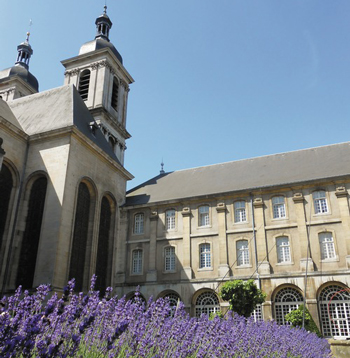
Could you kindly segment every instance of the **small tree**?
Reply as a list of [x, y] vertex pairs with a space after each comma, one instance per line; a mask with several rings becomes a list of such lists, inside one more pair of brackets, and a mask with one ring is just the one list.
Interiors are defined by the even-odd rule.
[[[285, 316], [285, 320], [295, 327], [302, 327], [303, 315], [304, 305], [300, 305], [297, 309], [292, 311]], [[317, 326], [307, 308], [305, 308], [305, 315], [304, 326], [307, 331], [316, 333], [319, 337], [323, 337], [319, 330]]]
[[265, 300], [266, 296], [256, 285], [253, 279], [247, 281], [237, 280], [229, 281], [223, 284], [220, 291], [220, 295], [222, 299], [229, 302], [230, 306], [230, 310], [234, 311], [240, 315], [247, 317], [251, 316], [257, 305], [263, 303]]

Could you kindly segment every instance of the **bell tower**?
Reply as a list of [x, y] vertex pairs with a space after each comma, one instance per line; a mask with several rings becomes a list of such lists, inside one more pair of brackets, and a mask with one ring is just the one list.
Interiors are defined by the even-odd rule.
[[106, 139], [112, 147], [117, 157], [122, 165], [124, 162], [124, 153], [126, 148], [125, 141], [131, 137], [126, 128], [127, 101], [128, 99], [129, 85], [134, 81], [123, 65], [123, 60], [120, 54], [110, 41], [109, 37], [109, 33], [112, 26], [112, 22], [107, 14], [107, 6], [104, 6], [103, 14], [98, 17], [95, 22], [96, 26], [96, 34], [95, 39], [82, 45], [78, 56], [62, 61], [62, 63], [65, 68], [65, 84], [74, 84], [91, 113], [105, 135]]

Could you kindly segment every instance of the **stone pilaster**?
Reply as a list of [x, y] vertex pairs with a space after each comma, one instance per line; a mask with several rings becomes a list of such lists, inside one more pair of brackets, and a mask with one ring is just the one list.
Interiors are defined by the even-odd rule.
[[223, 277], [227, 275], [230, 269], [228, 263], [228, 250], [226, 230], [226, 207], [225, 203], [218, 203], [216, 208], [217, 212], [218, 220], [219, 242], [219, 260], [218, 277]]
[[183, 260], [182, 264], [183, 266], [181, 274], [181, 279], [183, 280], [187, 280], [192, 279], [191, 255], [191, 241], [190, 237], [191, 229], [191, 211], [189, 207], [184, 207], [182, 211], [183, 221]]
[[158, 213], [156, 210], [152, 210], [150, 218], [150, 238], [149, 251], [148, 270], [146, 276], [146, 281], [157, 281], [156, 259], [157, 249], [157, 244], [156, 240], [157, 236], [157, 231]]
[[115, 284], [120, 284], [125, 282], [126, 276], [125, 272], [126, 270], [127, 259], [129, 252], [127, 244], [128, 238], [128, 221], [129, 223], [128, 217], [130, 214], [126, 211], [120, 210], [120, 216], [119, 227], [116, 245], [115, 265], [116, 269], [115, 280]]

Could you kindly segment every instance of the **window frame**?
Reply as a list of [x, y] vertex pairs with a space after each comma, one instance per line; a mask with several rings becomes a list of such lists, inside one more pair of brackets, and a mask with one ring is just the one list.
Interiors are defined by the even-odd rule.
[[[144, 232], [145, 216], [143, 212], [139, 212], [134, 214], [133, 229], [133, 234], [136, 235], [140, 235], [144, 234]], [[140, 219], [137, 218], [139, 217]], [[142, 221], [141, 219], [142, 217]]]
[[[249, 241], [246, 239], [240, 239], [236, 241], [236, 246], [235, 244], [236, 250], [236, 260], [237, 266], [238, 268], [245, 267], [252, 267], [250, 258], [250, 254]], [[245, 243], [246, 243], [247, 246], [243, 248], [239, 248], [239, 245]], [[243, 255], [240, 253], [243, 252]]]
[[[323, 231], [318, 233], [318, 237], [320, 254], [320, 259], [323, 263], [324, 262], [338, 261], [338, 257], [337, 253], [335, 240], [334, 235], [334, 233], [330, 231]], [[332, 241], [321, 242], [321, 237], [326, 235], [331, 237]], [[324, 256], [323, 244], [326, 244], [327, 257]], [[331, 245], [331, 251], [333, 251], [333, 255], [332, 256], [328, 255], [330, 254], [330, 250], [329, 249]]]
[[[210, 225], [210, 206], [207, 204], [206, 204], [198, 207], [198, 227], [202, 228], [209, 227]], [[202, 207], [203, 208], [207, 208], [207, 212], [201, 212]]]
[[[199, 264], [198, 266], [199, 270], [205, 270], [212, 269], [212, 256], [211, 243], [205, 242], [198, 245], [199, 255]], [[209, 251], [208, 249], [209, 247]]]
[[[293, 262], [292, 258], [291, 241], [289, 236], [285, 235], [279, 235], [275, 237], [276, 243], [276, 247], [277, 265], [279, 265], [292, 264]], [[281, 259], [280, 250], [279, 251], [280, 248], [285, 249], [281, 251], [283, 251], [283, 255], [284, 257], [286, 256], [285, 253], [286, 248], [287, 248], [289, 257], [289, 260]], [[287, 239], [288, 243], [288, 245], [279, 245], [279, 241], [283, 240], [281, 239]]]
[[[135, 248], [137, 249], [133, 249], [131, 253], [131, 275], [142, 275], [143, 273], [143, 249], [139, 248]], [[139, 257], [135, 257], [135, 253], [140, 253]], [[137, 266], [137, 270], [135, 270], [135, 266]]]
[[[176, 247], [172, 245], [167, 245], [169, 246], [165, 246], [163, 250], [164, 260], [164, 273], [171, 273], [176, 272]], [[171, 251], [168, 255], [166, 251], [170, 249]], [[169, 268], [167, 268], [167, 263], [169, 263]]]
[[[312, 198], [314, 210], [314, 215], [325, 215], [330, 213], [330, 208], [328, 203], [326, 190], [321, 189], [312, 192]], [[324, 196], [320, 197], [316, 197], [316, 196], [321, 193], [324, 193]], [[326, 209], [326, 210], [323, 209], [324, 205]]]
[[[168, 231], [172, 231], [176, 230], [176, 210], [171, 208], [172, 209], [167, 209], [165, 212], [165, 230]], [[169, 213], [172, 212], [173, 214], [172, 216], [168, 216], [168, 212]]]
[[[272, 208], [272, 218], [275, 219], [285, 219], [287, 218], [286, 201], [285, 196], [281, 195], [276, 195], [271, 198]], [[279, 199], [283, 199], [283, 202], [280, 202]]]
[[[234, 223], [236, 224], [243, 223], [247, 223], [247, 216], [246, 201], [244, 200], [238, 200], [233, 203], [234, 213], [233, 212], [234, 218]], [[242, 204], [243, 203], [244, 203], [244, 207], [238, 205]], [[237, 220], [238, 219], [240, 220]]]

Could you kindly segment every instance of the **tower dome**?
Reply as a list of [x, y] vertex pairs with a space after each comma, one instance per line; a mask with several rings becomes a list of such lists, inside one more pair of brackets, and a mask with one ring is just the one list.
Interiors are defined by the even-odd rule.
[[107, 14], [107, 7], [105, 4], [103, 13], [98, 17], [95, 22], [96, 26], [96, 34], [95, 39], [84, 44], [80, 47], [79, 56], [86, 53], [104, 48], [110, 48], [120, 62], [123, 63], [122, 57], [114, 46], [109, 39], [109, 32], [112, 26], [112, 22]]

